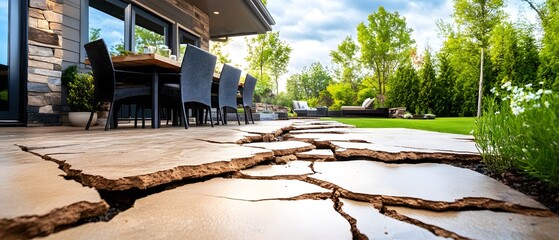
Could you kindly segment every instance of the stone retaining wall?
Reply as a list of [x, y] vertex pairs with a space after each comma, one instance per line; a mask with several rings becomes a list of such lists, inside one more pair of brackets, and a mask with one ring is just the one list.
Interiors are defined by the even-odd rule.
[[28, 124], [57, 125], [61, 124], [60, 117], [60, 113], [62, 109], [61, 94], [61, 67], [63, 58], [62, 47], [62, 32], [63, 6], [64, 0], [29, 0], [29, 18], [28, 41], [28, 81], [27, 85], [28, 95], [28, 104], [27, 108], [28, 120]]

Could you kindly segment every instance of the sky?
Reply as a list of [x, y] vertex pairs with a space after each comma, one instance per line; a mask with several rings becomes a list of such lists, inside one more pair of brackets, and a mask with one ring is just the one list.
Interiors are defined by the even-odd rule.
[[[288, 76], [300, 72], [306, 66], [318, 61], [324, 65], [330, 67], [330, 51], [334, 50], [348, 35], [357, 40], [356, 26], [362, 22], [367, 22], [367, 16], [376, 11], [380, 5], [388, 11], [398, 11], [401, 16], [405, 17], [408, 27], [413, 28], [412, 37], [416, 42], [417, 49], [421, 53], [427, 45], [435, 51], [441, 48], [443, 40], [439, 37], [436, 25], [436, 20], [441, 19], [449, 22], [453, 11], [453, 0], [304, 0], [268, 0], [267, 8], [276, 22], [272, 31], [280, 31], [280, 38], [288, 43], [293, 50], [288, 68], [288, 73], [280, 78], [280, 91], [285, 89], [285, 82]], [[244, 37], [234, 37], [226, 49], [234, 64], [247, 68], [245, 58], [247, 54], [247, 49]], [[505, 11], [510, 15], [511, 19], [526, 18], [531, 22], [535, 21], [535, 15], [526, 5], [519, 2], [521, 0], [510, 0]]]

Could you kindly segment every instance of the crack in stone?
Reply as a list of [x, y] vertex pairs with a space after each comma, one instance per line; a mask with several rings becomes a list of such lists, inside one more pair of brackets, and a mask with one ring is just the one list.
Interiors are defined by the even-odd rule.
[[57, 163], [62, 170], [66, 173], [68, 177], [74, 179], [82, 184], [82, 185], [92, 187], [96, 189], [113, 190], [125, 190], [134, 188], [141, 189], [147, 189], [159, 185], [188, 178], [199, 178], [209, 176], [213, 176], [225, 173], [233, 172], [254, 166], [261, 162], [272, 160], [274, 158], [273, 153], [269, 152], [263, 153], [258, 153], [250, 157], [234, 159], [228, 162], [215, 162], [198, 165], [186, 166], [178, 166], [171, 169], [159, 171], [152, 173], [127, 177], [123, 177], [118, 179], [109, 179], [96, 175], [86, 174], [79, 170], [72, 169], [72, 166], [63, 160], [59, 160], [49, 154], [43, 155], [29, 151], [31, 153], [41, 157], [46, 160]]
[[554, 215], [550, 210], [531, 208], [507, 202], [484, 198], [467, 198], [459, 199], [453, 202], [432, 201], [409, 197], [394, 196], [376, 195], [357, 193], [352, 192], [333, 183], [310, 177], [313, 174], [295, 175], [257, 176], [246, 175], [239, 172], [232, 173], [232, 178], [238, 178], [262, 180], [297, 180], [305, 182], [333, 191], [337, 198], [343, 198], [363, 202], [370, 203], [382, 213], [389, 217], [415, 225], [426, 229], [441, 237], [451, 237], [455, 239], [468, 239], [464, 237], [439, 227], [423, 223], [419, 221], [386, 209], [386, 206], [399, 206], [432, 211], [453, 211], [476, 210], [487, 210], [508, 212], [530, 216], [549, 217]]
[[332, 194], [331, 199], [332, 200], [334, 204], [334, 208], [341, 216], [347, 220], [350, 225], [351, 232], [354, 240], [364, 240], [368, 239], [368, 237], [360, 232], [360, 231], [357, 227], [357, 220], [348, 214], [342, 209], [344, 203], [339, 200], [340, 196], [339, 192], [335, 189]]
[[27, 239], [37, 237], [46, 236], [55, 232], [68, 228], [81, 219], [105, 214], [109, 210], [109, 205], [104, 201], [97, 203], [93, 203], [82, 201], [60, 208], [54, 209], [47, 214], [40, 216], [36, 215], [28, 216], [22, 216], [10, 219], [0, 219], [0, 239]]
[[410, 161], [416, 163], [424, 163], [424, 161], [449, 161], [472, 162], [477, 162], [481, 161], [481, 156], [474, 154], [445, 153], [442, 152], [436, 153], [403, 152], [393, 153], [381, 151], [377, 151], [368, 149], [344, 149], [342, 152], [341, 149], [336, 149], [337, 150], [335, 153], [336, 157], [349, 159], [352, 158], [367, 158], [373, 160], [381, 161], [386, 163], [395, 162]]
[[462, 236], [458, 234], [434, 225], [428, 224], [401, 214], [394, 210], [389, 210], [384, 206], [378, 211], [384, 215], [388, 217], [420, 227], [425, 229], [440, 237], [450, 238], [460, 240], [465, 240], [470, 238]]
[[222, 196], [213, 196], [213, 197], [231, 200], [233, 200], [251, 202], [276, 201], [274, 200], [281, 201], [288, 201], [309, 200], [323, 200], [331, 198], [332, 194], [331, 192], [322, 192], [318, 193], [310, 193], [302, 194], [297, 196], [284, 198], [274, 198], [258, 199], [252, 200], [248, 199], [244, 199], [234, 198]]

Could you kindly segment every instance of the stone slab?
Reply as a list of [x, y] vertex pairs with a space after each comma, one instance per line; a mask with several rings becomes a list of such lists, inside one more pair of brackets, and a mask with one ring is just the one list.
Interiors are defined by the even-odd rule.
[[324, 132], [317, 131], [304, 133], [296, 130], [296, 134], [290, 134], [286, 137], [292, 140], [311, 141], [319, 145], [326, 145], [336, 149], [336, 155], [342, 157], [366, 157], [378, 159], [384, 161], [421, 160], [459, 160], [466, 161], [470, 160], [477, 161], [481, 159], [472, 137], [468, 135], [449, 134], [418, 130], [408, 129], [355, 129], [349, 128], [342, 132], [332, 133], [332, 129], [324, 129]]
[[243, 174], [251, 176], [262, 177], [268, 177], [286, 175], [308, 175], [314, 173], [310, 167], [311, 162], [305, 161], [291, 161], [286, 164], [282, 165], [264, 165], [241, 171]]
[[308, 200], [286, 201], [271, 200], [263, 201], [247, 201], [252, 200], [289, 197], [323, 190], [317, 187], [297, 181], [265, 181], [230, 179], [214, 179], [207, 182], [192, 184], [139, 199], [132, 208], [118, 215], [109, 222], [100, 222], [87, 224], [51, 235], [48, 239], [89, 239], [93, 236], [98, 239], [162, 239], [177, 238], [200, 239], [351, 239], [350, 227], [347, 221], [335, 211], [331, 200]]
[[339, 199], [343, 203], [342, 210], [357, 220], [357, 228], [370, 239], [444, 239], [436, 236], [434, 234], [423, 228], [388, 217], [382, 214], [369, 203], [360, 202], [346, 199]]
[[32, 154], [21, 151], [18, 147], [11, 145], [3, 145], [0, 149], [0, 196], [0, 239], [19, 238], [26, 238], [38, 235], [45, 235], [53, 232], [56, 227], [73, 224], [83, 217], [90, 217], [105, 214], [109, 207], [100, 197], [98, 192], [93, 189], [85, 187], [72, 180], [67, 180], [62, 177], [64, 172], [59, 169], [57, 164], [45, 161]]
[[507, 202], [533, 208], [546, 209], [543, 205], [529, 197], [491, 178], [468, 169], [459, 168], [443, 164], [389, 164], [371, 161], [349, 161], [347, 162], [315, 162], [314, 168], [317, 173], [311, 176], [312, 177], [332, 183], [352, 192], [365, 194], [404, 197], [440, 202], [453, 202], [466, 198], [484, 198]]
[[20, 141], [20, 145], [32, 152], [63, 165], [67, 174], [77, 178], [82, 184], [100, 189], [123, 190], [134, 188], [143, 189], [187, 178], [197, 178], [240, 170], [274, 158], [272, 151], [258, 148], [245, 147], [234, 144], [220, 144], [197, 140], [183, 130], [171, 129], [156, 131], [145, 129], [135, 129], [135, 131], [115, 131], [108, 134], [94, 134], [90, 133], [73, 136], [69, 138], [59, 138], [55, 141], [47, 138], [35, 138], [31, 141]]
[[424, 223], [434, 225], [468, 238], [473, 239], [501, 239], [505, 240], [514, 239], [559, 239], [559, 217], [555, 216], [549, 217], [543, 217], [529, 216], [518, 214], [502, 212], [494, 212], [485, 210], [481, 211], [463, 211], [435, 212], [399, 207], [389, 207], [388, 210], [393, 210], [408, 217], [418, 220]]
[[299, 152], [294, 155], [296, 155], [298, 159], [310, 160], [329, 161], [334, 161], [336, 160], [333, 152], [329, 149], [314, 149], [309, 151], [303, 152]]
[[313, 149], [316, 147], [313, 145], [308, 143], [297, 141], [284, 141], [280, 142], [259, 142], [243, 144], [243, 146], [248, 147], [272, 150], [276, 156], [281, 156], [293, 154], [300, 152], [305, 152]]

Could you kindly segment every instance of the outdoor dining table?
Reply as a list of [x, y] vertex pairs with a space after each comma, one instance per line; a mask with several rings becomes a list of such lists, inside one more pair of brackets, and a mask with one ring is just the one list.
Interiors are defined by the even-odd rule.
[[152, 113], [151, 124], [152, 128], [160, 128], [159, 107], [159, 99], [158, 95], [159, 89], [159, 81], [158, 72], [180, 72], [181, 63], [175, 60], [156, 54], [150, 53], [152, 54], [140, 54], [121, 56], [116, 56], [112, 57], [113, 65], [117, 68], [145, 68], [152, 73]]
[[[145, 54], [125, 55], [112, 57], [113, 64], [115, 68], [142, 68], [146, 69], [152, 73], [152, 115], [151, 124], [152, 128], [160, 128], [159, 105], [159, 81], [158, 72], [180, 72], [181, 68], [181, 62], [156, 54], [150, 53], [152, 54]], [[214, 82], [219, 82], [220, 74], [214, 74], [213, 79]], [[88, 62], [86, 58], [86, 65]]]

